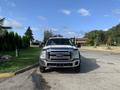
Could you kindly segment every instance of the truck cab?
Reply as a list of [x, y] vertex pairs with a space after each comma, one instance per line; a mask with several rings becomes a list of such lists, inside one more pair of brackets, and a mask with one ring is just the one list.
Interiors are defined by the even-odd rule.
[[39, 64], [40, 70], [41, 72], [45, 72], [46, 69], [55, 68], [74, 68], [74, 70], [79, 72], [80, 70], [80, 64], [81, 60], [80, 56], [80, 52], [78, 48], [74, 46], [69, 38], [57, 37], [52, 37], [54, 38], [50, 38], [46, 43], [42, 50], [41, 55], [40, 53]]

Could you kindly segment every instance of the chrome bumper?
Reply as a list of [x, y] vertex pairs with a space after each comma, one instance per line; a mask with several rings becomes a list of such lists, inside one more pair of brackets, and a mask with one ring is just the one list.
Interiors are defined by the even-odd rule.
[[40, 62], [40, 65], [48, 68], [68, 68], [75, 67], [79, 66], [80, 62], [80, 60], [76, 60], [68, 62], [55, 62], [43, 60], [38, 61]]

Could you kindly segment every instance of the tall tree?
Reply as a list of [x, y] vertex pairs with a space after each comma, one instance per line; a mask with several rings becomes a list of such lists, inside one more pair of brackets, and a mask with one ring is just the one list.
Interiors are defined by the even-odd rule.
[[4, 22], [5, 18], [1, 18], [3, 19], [0, 19], [0, 26], [2, 26]]
[[49, 38], [53, 36], [53, 32], [50, 30], [45, 30], [44, 33], [44, 43], [46, 43], [46, 42]]
[[4, 26], [4, 20], [6, 19], [2, 18], [4, 19], [0, 19], [0, 52], [7, 51], [12, 51], [16, 49], [17, 54], [15, 55], [18, 56], [18, 51], [23, 48], [28, 48], [30, 44], [29, 40], [30, 42], [30, 39], [28, 37], [30, 36], [24, 36], [22, 37], [18, 35], [18, 34], [11, 31], [8, 32], [8, 29], [11, 29], [11, 27]]
[[29, 39], [30, 43], [33, 42], [34, 38], [33, 35], [32, 30], [29, 26], [25, 33], [25, 37], [26, 35]]
[[1, 19], [0, 17], [0, 36], [3, 36], [5, 34], [4, 31], [4, 30], [11, 29], [13, 27], [5, 26], [4, 25], [5, 18], [3, 18]]

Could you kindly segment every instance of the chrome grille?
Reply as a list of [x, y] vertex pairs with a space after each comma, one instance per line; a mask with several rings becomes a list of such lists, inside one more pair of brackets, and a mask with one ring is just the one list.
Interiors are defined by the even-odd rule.
[[49, 52], [48, 53], [48, 59], [52, 61], [66, 61], [71, 60], [71, 56], [72, 56], [70, 51], [51, 51]]

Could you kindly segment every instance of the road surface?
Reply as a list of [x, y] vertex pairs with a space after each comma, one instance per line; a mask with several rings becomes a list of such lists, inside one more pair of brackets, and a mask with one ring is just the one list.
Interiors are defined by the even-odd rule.
[[104, 52], [100, 51], [101, 52], [93, 51], [81, 51], [82, 58], [81, 69], [80, 73], [77, 73], [70, 69], [56, 69], [48, 70], [46, 73], [42, 74], [39, 72], [39, 68], [38, 67], [21, 74], [20, 74], [12, 78], [0, 79], [0, 90], [120, 90], [120, 54], [116, 54], [108, 52]]

